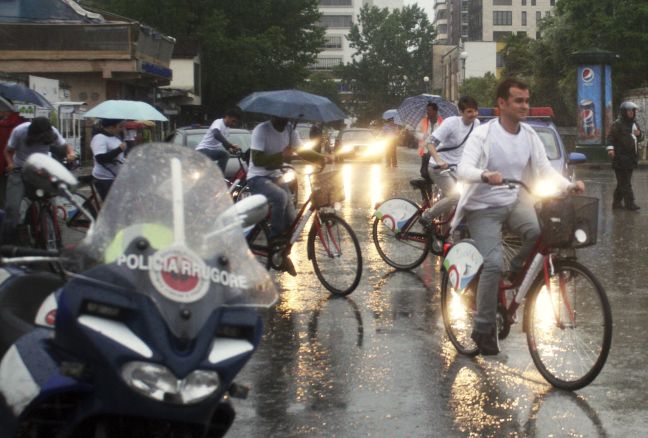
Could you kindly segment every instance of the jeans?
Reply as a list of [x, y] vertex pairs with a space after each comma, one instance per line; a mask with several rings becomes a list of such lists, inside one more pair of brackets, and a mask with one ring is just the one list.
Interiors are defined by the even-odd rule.
[[22, 201], [25, 196], [25, 186], [20, 169], [14, 169], [8, 176], [7, 181], [5, 203], [5, 216], [2, 225], [3, 231], [2, 242], [6, 244], [18, 243], [17, 229], [20, 221], [20, 206]]
[[265, 196], [268, 200], [271, 210], [271, 226], [270, 237], [271, 239], [283, 234], [289, 229], [296, 216], [296, 212], [292, 200], [288, 185], [279, 183], [277, 180], [269, 177], [257, 176], [248, 180], [247, 184], [253, 194], [260, 194]]
[[213, 161], [217, 161], [217, 164], [221, 170], [224, 175], [229, 158], [229, 154], [226, 150], [222, 149], [199, 149], [197, 151], [207, 156]]
[[476, 300], [477, 310], [475, 316], [475, 331], [489, 334], [495, 326], [498, 301], [498, 294], [503, 262], [502, 239], [502, 226], [506, 223], [509, 231], [519, 236], [522, 242], [522, 246], [519, 253], [511, 260], [511, 271], [515, 273], [520, 271], [526, 259], [532, 250], [540, 234], [540, 229], [535, 211], [531, 202], [518, 199], [514, 204], [502, 207], [494, 207], [467, 212], [466, 217], [470, 234], [483, 258], [483, 265], [478, 287]]

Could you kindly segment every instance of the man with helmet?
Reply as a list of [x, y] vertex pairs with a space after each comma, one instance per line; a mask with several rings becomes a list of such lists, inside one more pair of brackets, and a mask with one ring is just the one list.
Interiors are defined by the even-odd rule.
[[629, 101], [625, 101], [620, 105], [620, 109], [618, 117], [612, 125], [607, 138], [607, 150], [616, 174], [617, 184], [613, 197], [612, 209], [620, 209], [624, 208], [633, 211], [641, 209], [635, 202], [631, 181], [633, 170], [638, 166], [638, 142], [643, 141], [643, 133], [639, 128], [635, 121], [636, 117], [637, 105]]

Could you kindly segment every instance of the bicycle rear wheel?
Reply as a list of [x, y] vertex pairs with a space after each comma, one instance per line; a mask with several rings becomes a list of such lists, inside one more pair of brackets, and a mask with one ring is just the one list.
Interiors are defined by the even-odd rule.
[[579, 263], [574, 261], [556, 261], [554, 265], [554, 273], [550, 278], [549, 289], [545, 283], [544, 273], [540, 274], [532, 287], [525, 310], [525, 323], [528, 346], [535, 365], [544, 378], [555, 387], [568, 390], [575, 390], [585, 387], [595, 379], [605, 364], [610, 349], [612, 332], [612, 319], [610, 306], [605, 292], [601, 284], [591, 272]]
[[478, 347], [471, 337], [474, 326], [474, 313], [476, 309], [476, 301], [477, 281], [473, 281], [466, 289], [459, 291], [454, 289], [449, 283], [448, 274], [444, 271], [442, 280], [441, 297], [441, 306], [443, 321], [446, 332], [450, 341], [461, 354], [473, 357], [477, 355], [479, 351]]
[[400, 270], [407, 270], [416, 268], [424, 261], [428, 254], [430, 247], [430, 240], [426, 234], [424, 228], [419, 222], [422, 212], [418, 206], [412, 202], [402, 199], [398, 199], [398, 202], [407, 202], [411, 204], [412, 211], [415, 211], [414, 215], [407, 221], [402, 230], [399, 230], [391, 216], [376, 217], [373, 224], [372, 231], [372, 237], [378, 253], [383, 260], [389, 265]]
[[269, 227], [264, 220], [253, 227], [246, 235], [246, 239], [249, 247], [258, 262], [267, 269], [269, 270], [271, 266], [271, 261], [269, 243], [269, 234], [270, 232]]
[[60, 230], [58, 226], [58, 223], [51, 209], [52, 208], [47, 208], [43, 205], [40, 211], [39, 223], [40, 227], [38, 238], [38, 244], [42, 249], [53, 250], [60, 250], [62, 247], [62, 242]]
[[318, 278], [325, 288], [335, 295], [347, 295], [354, 291], [359, 283], [362, 272], [362, 257], [358, 239], [350, 226], [341, 218], [333, 214], [321, 214], [314, 221], [309, 233], [307, 245], [308, 254]]

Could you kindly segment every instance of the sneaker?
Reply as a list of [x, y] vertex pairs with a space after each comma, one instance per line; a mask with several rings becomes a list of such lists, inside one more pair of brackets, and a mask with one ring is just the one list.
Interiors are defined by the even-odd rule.
[[297, 273], [293, 263], [292, 263], [291, 259], [287, 256], [286, 256], [283, 263], [282, 270], [288, 273], [293, 277], [297, 276]]
[[641, 207], [640, 207], [633, 202], [629, 203], [626, 203], [626, 207], [625, 207], [627, 210], [634, 211], [640, 210]]
[[491, 330], [491, 333], [481, 332], [473, 330], [471, 337], [476, 344], [479, 350], [480, 354], [485, 356], [490, 355], [497, 355], [499, 352], [498, 340], [496, 335], [495, 330]]

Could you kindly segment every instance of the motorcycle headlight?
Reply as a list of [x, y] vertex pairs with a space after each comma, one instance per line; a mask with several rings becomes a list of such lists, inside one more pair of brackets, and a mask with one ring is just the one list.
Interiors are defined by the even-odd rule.
[[206, 398], [218, 390], [220, 386], [220, 379], [217, 372], [205, 370], [196, 370], [183, 379], [179, 379], [165, 366], [158, 364], [146, 362], [129, 362], [122, 367], [121, 377], [133, 389], [139, 393], [155, 400], [180, 404], [187, 404], [196, 403]]

